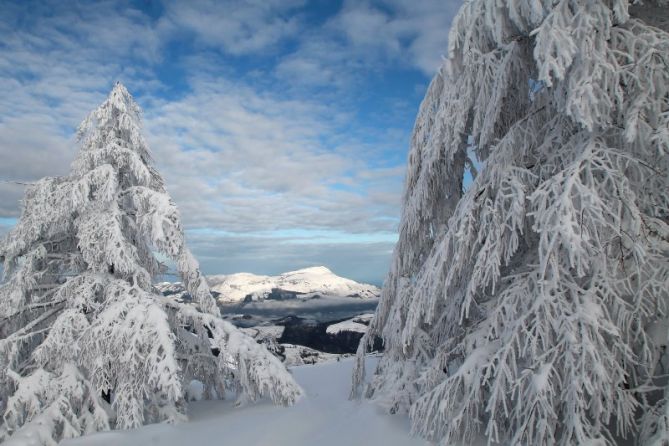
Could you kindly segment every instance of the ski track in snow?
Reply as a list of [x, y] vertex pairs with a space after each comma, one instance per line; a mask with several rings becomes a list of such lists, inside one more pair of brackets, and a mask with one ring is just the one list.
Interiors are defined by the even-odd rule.
[[[340, 361], [292, 368], [294, 376], [305, 392], [305, 396], [292, 407], [278, 407], [265, 400], [235, 409], [233, 401], [206, 401], [191, 403], [189, 407], [189, 421], [174, 425], [155, 424], [128, 431], [113, 431], [99, 433], [62, 442], [62, 446], [144, 446], [157, 445], [166, 446], [210, 444], [223, 444], [253, 446], [299, 446], [303, 445], [334, 446], [348, 445], [383, 446], [427, 446], [427, 442], [409, 435], [409, 421], [405, 415], [388, 415], [370, 401], [348, 401], [351, 382], [352, 358]], [[368, 358], [369, 369], [375, 367], [376, 358]]]

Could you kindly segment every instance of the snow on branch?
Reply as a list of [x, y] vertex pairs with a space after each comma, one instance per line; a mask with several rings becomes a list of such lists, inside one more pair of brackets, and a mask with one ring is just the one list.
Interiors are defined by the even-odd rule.
[[[194, 379], [201, 380], [208, 398], [223, 398], [228, 391], [237, 393], [239, 401], [251, 401], [266, 395], [278, 404], [293, 404], [302, 392], [280, 362], [263, 347], [220, 319], [219, 311], [195, 259], [186, 246], [178, 210], [165, 191], [161, 177], [151, 165], [148, 149], [141, 134], [140, 110], [123, 85], [117, 84], [105, 102], [88, 116], [78, 131], [81, 149], [68, 176], [43, 179], [26, 189], [21, 218], [0, 244], [6, 280], [0, 288], [0, 413], [0, 443], [55, 445], [62, 439], [111, 428], [126, 429], [161, 421], [173, 422], [186, 418], [186, 386]], [[181, 277], [194, 303], [184, 306], [160, 295], [151, 282], [161, 270], [155, 251], [174, 259]]]
[[[503, 1], [477, 0], [464, 3], [449, 34], [450, 60], [432, 82], [417, 117], [409, 155], [399, 239], [376, 313], [359, 347], [352, 394], [374, 398], [391, 412], [408, 411], [414, 432], [440, 444], [470, 441], [481, 434], [493, 443], [542, 445], [613, 444], [620, 438], [638, 437], [640, 444], [659, 445], [668, 438], [666, 387], [669, 287], [669, 31], [647, 11], [664, 11], [658, 1], [631, 6], [627, 1]], [[364, 353], [380, 335], [386, 350], [368, 385], [364, 386]], [[466, 192], [462, 188], [463, 163], [471, 147], [483, 165]]]

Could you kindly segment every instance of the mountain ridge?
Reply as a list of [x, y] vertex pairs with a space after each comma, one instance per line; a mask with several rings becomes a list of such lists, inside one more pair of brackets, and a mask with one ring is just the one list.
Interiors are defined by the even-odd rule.
[[314, 266], [283, 273], [275, 276], [261, 275], [244, 272], [225, 275], [215, 275], [206, 277], [212, 291], [219, 294], [218, 298], [219, 302], [240, 302], [246, 300], [266, 300], [274, 290], [280, 290], [284, 292], [294, 293], [296, 298], [310, 298], [316, 295], [325, 296], [357, 297], [362, 299], [377, 298], [380, 293], [380, 289], [374, 285], [357, 282], [337, 275], [325, 266]]

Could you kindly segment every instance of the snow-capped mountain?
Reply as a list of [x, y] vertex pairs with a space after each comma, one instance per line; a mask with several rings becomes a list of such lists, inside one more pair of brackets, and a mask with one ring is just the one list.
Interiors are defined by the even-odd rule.
[[247, 273], [240, 273], [225, 275], [207, 276], [212, 291], [219, 294], [218, 299], [222, 302], [238, 302], [246, 299], [253, 300], [262, 300], [280, 293], [291, 293], [298, 298], [309, 298], [317, 294], [321, 296], [355, 297], [362, 298], [375, 298], [379, 296], [381, 290], [373, 285], [361, 283], [338, 276], [324, 266], [317, 266], [284, 273], [277, 276], [266, 276]]

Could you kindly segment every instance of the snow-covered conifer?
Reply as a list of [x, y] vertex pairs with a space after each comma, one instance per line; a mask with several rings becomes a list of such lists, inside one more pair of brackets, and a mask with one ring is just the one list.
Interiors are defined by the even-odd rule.
[[[203, 383], [206, 397], [223, 397], [225, 391], [236, 391], [241, 401], [267, 396], [279, 404], [292, 404], [302, 392], [282, 364], [262, 347], [221, 318], [207, 284], [185, 243], [179, 212], [164, 189], [162, 178], [151, 165], [149, 150], [141, 134], [139, 108], [123, 85], [117, 83], [104, 103], [84, 120], [78, 132], [81, 147], [68, 176], [43, 179], [27, 188], [20, 220], [0, 245], [0, 257], [4, 262], [5, 280], [0, 289], [0, 410], [3, 414], [0, 430], [0, 440], [10, 444], [56, 444], [61, 439], [110, 428], [125, 429], [152, 422], [177, 420], [184, 417], [186, 388], [193, 378]], [[159, 294], [152, 286], [152, 278], [163, 270], [153, 253], [158, 252], [173, 259], [194, 304], [183, 304]]]
[[[462, 6], [449, 35], [449, 60], [430, 85], [416, 121], [409, 158], [399, 239], [377, 312], [360, 346], [352, 391], [381, 401], [392, 411], [409, 411], [415, 433], [443, 444], [484, 435], [493, 443], [520, 445], [554, 445], [613, 444], [618, 437], [639, 437], [642, 444], [667, 444], [669, 417], [662, 389], [666, 384], [669, 282], [669, 10], [666, 0], [631, 3], [625, 0], [471, 0]], [[362, 356], [376, 335], [383, 338], [386, 351], [365, 390]], [[480, 163], [480, 170], [465, 192], [462, 183], [472, 152]]]

